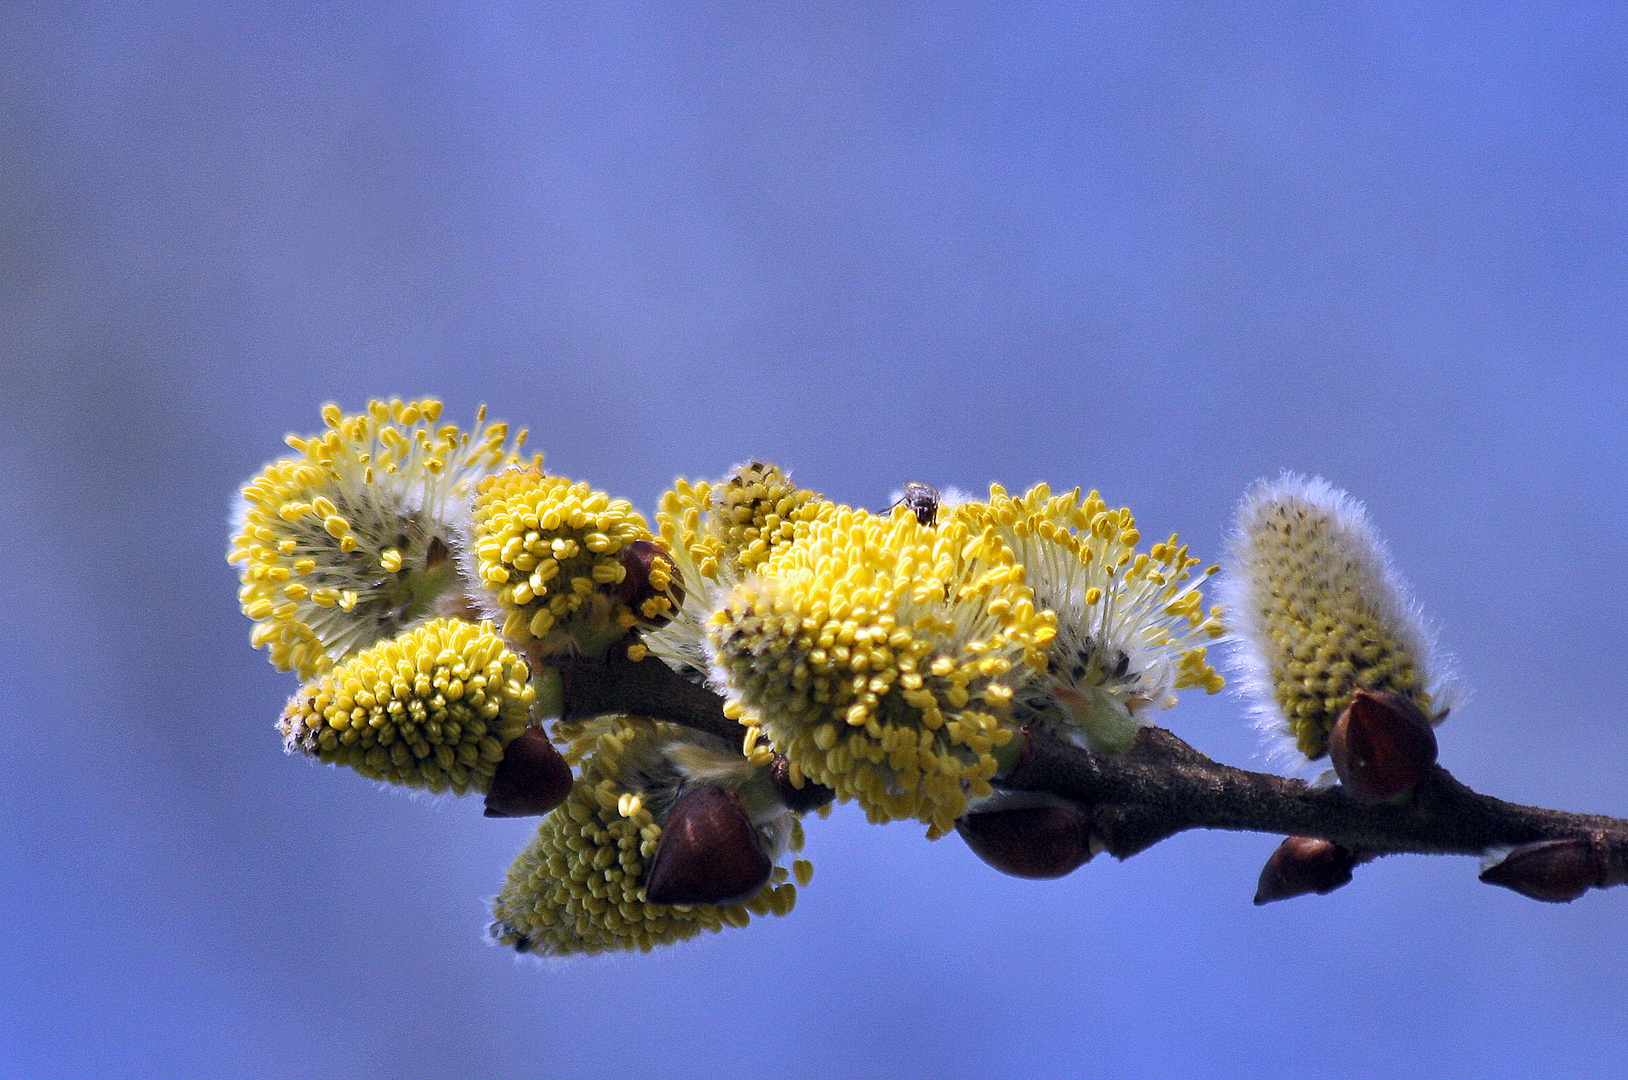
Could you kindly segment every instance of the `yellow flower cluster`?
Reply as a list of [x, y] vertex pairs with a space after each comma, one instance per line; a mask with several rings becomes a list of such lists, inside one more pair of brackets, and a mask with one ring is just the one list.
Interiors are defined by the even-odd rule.
[[699, 681], [706, 675], [707, 663], [703, 641], [706, 621], [723, 597], [775, 550], [792, 541], [799, 523], [810, 522], [835, 509], [834, 505], [811, 491], [796, 488], [776, 465], [755, 461], [739, 466], [718, 483], [678, 479], [661, 500], [657, 515], [662, 544], [674, 559], [686, 594], [682, 608], [664, 613], [672, 622], [643, 636], [646, 647], [669, 664]]
[[731, 557], [743, 573], [765, 562], [775, 548], [793, 539], [797, 522], [813, 520], [830, 505], [811, 491], [798, 489], [778, 467], [768, 463], [754, 461], [738, 467], [712, 490], [712, 528], [721, 543], [722, 552]]
[[546, 475], [536, 466], [509, 469], [480, 482], [473, 506], [472, 575], [485, 584], [494, 596], [503, 634], [518, 644], [538, 640], [544, 653], [569, 648], [574, 636], [615, 638], [637, 623], [637, 616], [614, 592], [626, 573], [619, 554], [631, 543], [651, 538], [645, 521], [626, 500], [614, 499], [584, 483]]
[[872, 822], [914, 817], [928, 824], [930, 837], [948, 833], [970, 796], [987, 797], [999, 766], [995, 753], [1014, 737], [1008, 719], [1013, 687], [1029, 678], [1023, 667], [1043, 669], [1056, 624], [1051, 612], [1036, 609], [1021, 566], [994, 533], [957, 520], [936, 528], [919, 524], [906, 507], [882, 517], [843, 506], [812, 520], [728, 596], [711, 619], [708, 639], [715, 675], [728, 686], [726, 711], [746, 723], [748, 756], [767, 756], [758, 739], [764, 735], [791, 763], [794, 781], [804, 775], [863, 805]]
[[[643, 878], [662, 836], [661, 820], [687, 775], [684, 749], [696, 754], [690, 733], [668, 724], [616, 716], [576, 727], [572, 734], [573, 757], [592, 746], [568, 799], [545, 819], [533, 841], [518, 856], [494, 905], [493, 939], [522, 952], [557, 955], [651, 948], [729, 926], [745, 926], [753, 915], [786, 915], [795, 903], [796, 890], [784, 868], [775, 867], [768, 883], [749, 902], [724, 905], [674, 905], [650, 903], [645, 897]], [[800, 881], [807, 881], [811, 869], [800, 859], [794, 869]]]
[[509, 449], [506, 424], [484, 425], [484, 408], [471, 432], [438, 422], [440, 401], [372, 400], [365, 412], [346, 415], [333, 403], [322, 408], [326, 432], [286, 440], [297, 456], [274, 461], [244, 487], [227, 561], [240, 566], [242, 611], [255, 623], [250, 642], [257, 648], [268, 648], [273, 665], [308, 678], [328, 669], [335, 661], [432, 613], [437, 599], [457, 586], [457, 569], [449, 557], [453, 523], [447, 519], [481, 477], [516, 460], [526, 433], [520, 432]]
[[350, 766], [367, 777], [434, 791], [485, 791], [506, 745], [526, 728], [534, 697], [527, 664], [494, 633], [491, 624], [441, 617], [355, 654], [292, 697], [278, 726], [289, 752], [298, 750], [330, 763]]
[[1198, 687], [1215, 694], [1225, 683], [1207, 659], [1207, 643], [1224, 632], [1214, 611], [1205, 613], [1199, 588], [1188, 583], [1198, 562], [1176, 536], [1138, 552], [1141, 537], [1129, 508], [1110, 509], [1095, 490], [1082, 497], [1079, 488], [1055, 497], [1044, 483], [1015, 498], [993, 484], [988, 501], [955, 505], [951, 517], [976, 529], [991, 528], [1025, 568], [1036, 605], [1057, 613], [1057, 637], [1049, 654], [1046, 674], [1019, 693], [1025, 708], [1064, 721], [1096, 749], [1123, 750], [1150, 713], [1174, 705], [1174, 689]]
[[[776, 466], [752, 460], [715, 483], [678, 481], [660, 502], [659, 543], [629, 502], [543, 471], [541, 454], [521, 459], [525, 436], [478, 414], [472, 431], [439, 422], [441, 403], [388, 399], [353, 415], [325, 405], [323, 433], [287, 439], [294, 455], [274, 462], [245, 486], [228, 558], [241, 572], [240, 602], [273, 663], [307, 680], [277, 724], [287, 747], [373, 778], [436, 791], [491, 791], [492, 812], [509, 812], [501, 790], [525, 759], [511, 743], [564, 698], [563, 653], [598, 655], [633, 628], [629, 658], [652, 652], [689, 677], [715, 685], [744, 731], [740, 746], [672, 724], [618, 714], [558, 722], [552, 734], [580, 775], [514, 863], [494, 907], [493, 938], [520, 951], [552, 955], [643, 949], [789, 910], [813, 871], [806, 861], [775, 865], [803, 842], [785, 782], [825, 784], [877, 822], [915, 818], [933, 838], [947, 833], [1015, 759], [1020, 725], [1053, 720], [1100, 748], [1120, 749], [1182, 687], [1220, 688], [1204, 646], [1221, 631], [1192, 578], [1197, 562], [1174, 536], [1143, 551], [1133, 516], [1077, 489], [1055, 497], [1043, 484], [1016, 498], [993, 486], [988, 500], [943, 507], [928, 487], [882, 515], [838, 505], [796, 485]], [[1240, 545], [1242, 563], [1317, 594], [1310, 604], [1249, 597], [1275, 655], [1278, 695], [1302, 728], [1322, 730], [1331, 701], [1355, 687], [1401, 690], [1429, 703], [1390, 610], [1343, 598], [1367, 587], [1319, 566], [1318, 532], [1339, 531], [1304, 507], [1260, 509], [1270, 535]]]
[[1252, 490], [1240, 510], [1225, 600], [1229, 627], [1240, 640], [1248, 685], [1262, 705], [1264, 727], [1291, 735], [1298, 751], [1312, 761], [1326, 753], [1328, 736], [1354, 691], [1391, 692], [1406, 697], [1437, 722], [1445, 716], [1444, 685], [1430, 682], [1430, 637], [1387, 563], [1386, 553], [1360, 505], [1323, 481], [1290, 476]]

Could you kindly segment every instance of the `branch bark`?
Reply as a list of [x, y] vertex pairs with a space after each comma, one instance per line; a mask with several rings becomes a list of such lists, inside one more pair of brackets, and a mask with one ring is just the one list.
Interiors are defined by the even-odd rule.
[[622, 644], [610, 646], [603, 660], [577, 658], [557, 663], [563, 686], [564, 700], [561, 719], [573, 721], [615, 713], [645, 716], [686, 726], [738, 744], [744, 735], [740, 725], [722, 714], [723, 701], [717, 694], [683, 677], [659, 659], [648, 657], [640, 661], [629, 660]]

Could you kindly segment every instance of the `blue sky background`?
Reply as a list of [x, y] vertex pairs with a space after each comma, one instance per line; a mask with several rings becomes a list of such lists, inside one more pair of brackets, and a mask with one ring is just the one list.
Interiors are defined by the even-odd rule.
[[[792, 915], [643, 957], [523, 964], [481, 943], [487, 900], [534, 824], [482, 819], [478, 802], [414, 800], [284, 755], [272, 724], [295, 683], [251, 650], [223, 552], [231, 494], [328, 400], [427, 394], [528, 425], [552, 468], [652, 507], [674, 475], [711, 476], [757, 454], [834, 498], [879, 508], [899, 483], [1091, 486], [1213, 558], [1244, 488], [1285, 468], [1320, 474], [1364, 499], [1476, 695], [1441, 731], [1442, 762], [1473, 787], [1521, 802], [1628, 815], [1628, 527], [1628, 10], [1619, 5], [925, 5], [143, 4], [9, 3], [0, 43], [0, 503], [8, 530], [0, 677], [13, 694], [0, 761], [0, 1074], [243, 1077], [1000, 1076], [1503, 1077], [1610, 1075], [1628, 1058], [1628, 891], [1547, 907], [1477, 883], [1473, 859], [1383, 859], [1338, 893], [1254, 909], [1249, 901], [1270, 836], [1196, 833], [1049, 884], [1010, 880], [912, 826], [869, 827], [851, 806], [809, 826], [814, 876]], [[1218, 759], [1259, 767], [1263, 759], [1234, 699], [1182, 703], [1167, 725]]]

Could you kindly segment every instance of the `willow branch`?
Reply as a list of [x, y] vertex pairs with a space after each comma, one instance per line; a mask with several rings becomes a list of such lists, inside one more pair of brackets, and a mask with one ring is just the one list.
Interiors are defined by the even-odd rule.
[[742, 726], [723, 715], [723, 701], [717, 694], [687, 679], [660, 660], [649, 656], [641, 661], [628, 660], [624, 646], [612, 645], [603, 660], [580, 658], [559, 663], [558, 669], [562, 679], [564, 698], [561, 719], [575, 721], [613, 713], [640, 715], [677, 724], [720, 737], [727, 742], [739, 744], [743, 734]]
[[[1195, 828], [1246, 831], [1326, 839], [1351, 850], [1360, 859], [1399, 853], [1476, 855], [1538, 841], [1587, 837], [1602, 847], [1612, 868], [1628, 868], [1628, 821], [1517, 805], [1476, 793], [1436, 765], [1403, 805], [1366, 805], [1353, 799], [1338, 787], [1315, 787], [1302, 781], [1219, 764], [1164, 729], [1148, 726], [1124, 754], [1094, 753], [1041, 728], [1025, 730], [1026, 742], [1018, 763], [997, 783], [1006, 789], [1045, 793], [1074, 802], [1090, 814], [1093, 832], [1106, 851], [1122, 860], [1180, 832]], [[576, 660], [562, 666], [565, 720], [609, 713], [632, 713], [679, 724], [735, 742], [742, 728], [722, 713], [722, 698], [653, 658], [630, 662], [622, 649], [612, 647], [605, 661]]]
[[1095, 830], [1115, 857], [1125, 858], [1174, 834], [1193, 828], [1251, 831], [1328, 839], [1366, 857], [1399, 853], [1480, 855], [1491, 849], [1602, 833], [1615, 862], [1628, 859], [1628, 821], [1517, 805], [1476, 793], [1436, 765], [1405, 805], [1364, 805], [1337, 787], [1315, 787], [1302, 781], [1218, 764], [1165, 729], [1143, 728], [1131, 750], [1120, 755], [1092, 753], [1043, 730], [1030, 732], [1024, 756], [1002, 783], [1010, 789], [1046, 792], [1071, 800], [1092, 810]]

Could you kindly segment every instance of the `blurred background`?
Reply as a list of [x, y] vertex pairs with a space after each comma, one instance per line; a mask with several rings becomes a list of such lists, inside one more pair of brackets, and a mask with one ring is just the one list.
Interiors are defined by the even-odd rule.
[[[1611, 1074], [1628, 1056], [1628, 889], [1548, 907], [1478, 883], [1474, 859], [1387, 858], [1332, 895], [1250, 906], [1271, 836], [1190, 832], [1121, 865], [1104, 858], [1057, 883], [1010, 880], [912, 824], [870, 828], [852, 805], [808, 827], [815, 876], [792, 914], [646, 956], [524, 963], [482, 943], [488, 901], [534, 822], [483, 820], [478, 801], [413, 799], [283, 754], [273, 723], [296, 683], [251, 649], [223, 552], [234, 491], [331, 399], [353, 411], [372, 396], [437, 395], [461, 423], [480, 405], [531, 430], [550, 467], [652, 509], [673, 476], [711, 477], [756, 454], [833, 498], [879, 509], [901, 483], [1088, 486], [1215, 559], [1242, 491], [1285, 468], [1323, 476], [1364, 500], [1475, 694], [1441, 731], [1442, 762], [1473, 787], [1516, 801], [1628, 816], [1628, 638], [1613, 619], [1628, 610], [1628, 8], [1602, 4], [1395, 5], [961, 4], [87, 4], [10, 1], [0, 42], [0, 504], [8, 529], [0, 676], [9, 687], [0, 830], [0, 1073], [22, 1077], [1106, 1076], [1516, 1077]], [[1165, 723], [1213, 757], [1259, 768], [1265, 757], [1235, 698], [1188, 696]]]

